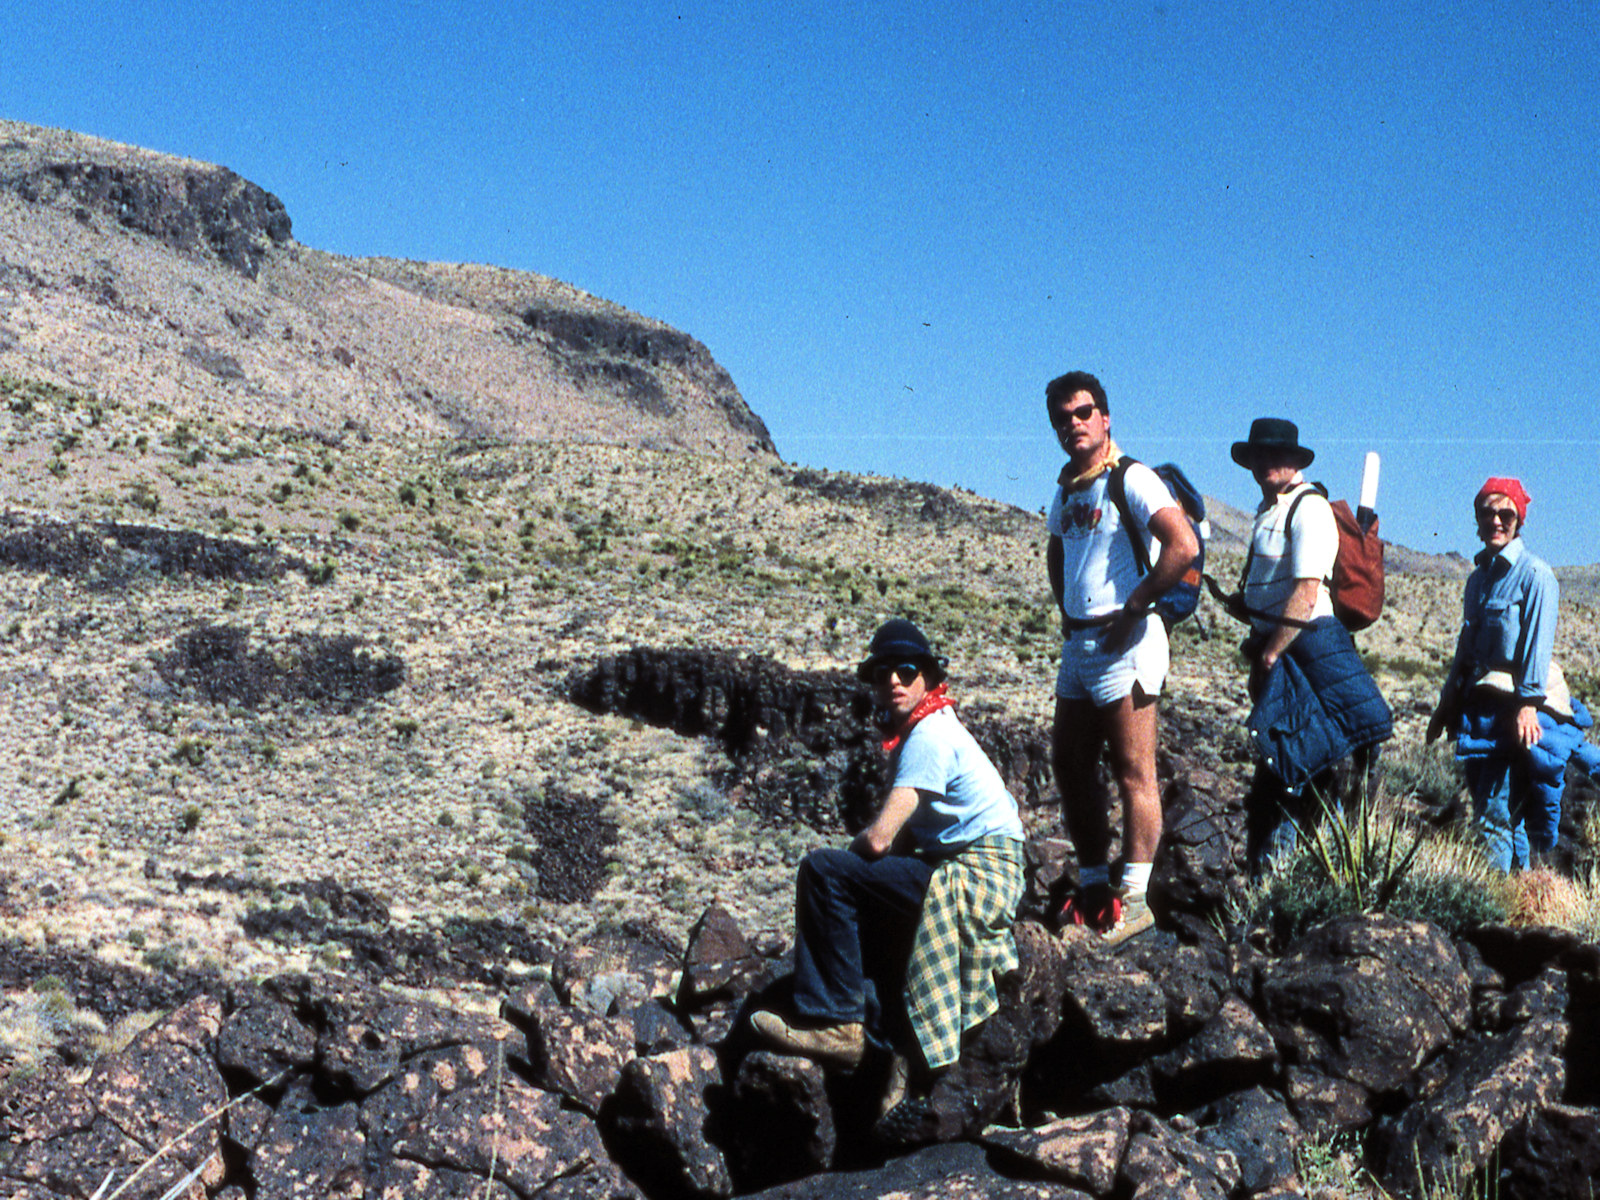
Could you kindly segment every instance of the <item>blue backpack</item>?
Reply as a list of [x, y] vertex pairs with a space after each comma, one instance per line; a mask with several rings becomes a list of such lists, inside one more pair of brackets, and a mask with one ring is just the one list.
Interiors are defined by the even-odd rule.
[[[1194, 562], [1181, 579], [1155, 600], [1153, 607], [1168, 629], [1190, 616], [1196, 609], [1200, 595], [1205, 555], [1205, 538], [1209, 531], [1203, 498], [1176, 463], [1164, 463], [1152, 468], [1178, 502], [1194, 530], [1199, 551]], [[1135, 520], [1127, 501], [1125, 478], [1126, 470], [1138, 460], [1124, 456], [1111, 472], [1107, 491], [1120, 516], [1124, 529], [1128, 535], [1141, 576], [1152, 570], [1148, 549], [1148, 531], [1141, 528]]]

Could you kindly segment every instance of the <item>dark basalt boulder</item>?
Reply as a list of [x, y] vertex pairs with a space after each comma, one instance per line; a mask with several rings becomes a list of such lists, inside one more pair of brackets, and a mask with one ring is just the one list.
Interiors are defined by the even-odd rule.
[[1400, 1093], [1410, 1085], [1417, 1070], [1470, 1025], [1470, 983], [1453, 944], [1435, 927], [1382, 915], [1340, 917], [1313, 930], [1294, 950], [1262, 970], [1258, 1010], [1288, 1063], [1352, 1083], [1374, 1094]]
[[627, 1171], [652, 1196], [700, 1198], [730, 1196], [734, 1188], [724, 1153], [709, 1139], [710, 1093], [723, 1085], [716, 1054], [705, 1046], [692, 1046], [656, 1057], [632, 1059], [624, 1068], [607, 1119], [608, 1142]]
[[740, 1062], [720, 1122], [720, 1137], [734, 1178], [741, 1190], [752, 1190], [816, 1174], [833, 1166], [840, 1142], [824, 1070], [814, 1061], [762, 1050], [746, 1055]]
[[1453, 1188], [1472, 1172], [1488, 1166], [1506, 1133], [1528, 1117], [1560, 1102], [1565, 1080], [1564, 1058], [1567, 1024], [1559, 1017], [1543, 1016], [1505, 1034], [1493, 1036], [1475, 1044], [1459, 1043], [1446, 1058], [1447, 1072], [1438, 1087], [1408, 1107], [1392, 1125], [1384, 1128], [1382, 1157], [1386, 1177], [1397, 1187]]

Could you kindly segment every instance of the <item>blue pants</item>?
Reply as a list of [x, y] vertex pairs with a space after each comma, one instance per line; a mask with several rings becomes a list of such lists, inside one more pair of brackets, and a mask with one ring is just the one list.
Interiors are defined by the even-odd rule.
[[1464, 760], [1464, 766], [1473, 801], [1475, 820], [1482, 834], [1488, 856], [1495, 867], [1504, 872], [1528, 868], [1530, 849], [1545, 853], [1554, 848], [1559, 822], [1559, 809], [1553, 814], [1541, 810], [1530, 812], [1528, 802], [1530, 790], [1525, 767], [1516, 756], [1493, 755]]
[[825, 1023], [864, 1022], [875, 1036], [893, 1041], [904, 1018], [902, 996], [905, 971], [934, 864], [919, 858], [892, 854], [873, 861], [844, 849], [824, 848], [808, 853], [797, 874], [794, 1004], [798, 1014]]

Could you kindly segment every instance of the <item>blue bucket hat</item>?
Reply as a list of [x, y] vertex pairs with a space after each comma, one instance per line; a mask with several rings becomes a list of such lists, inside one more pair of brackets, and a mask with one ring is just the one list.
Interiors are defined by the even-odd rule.
[[894, 618], [884, 623], [876, 632], [870, 645], [868, 657], [857, 667], [858, 677], [869, 683], [872, 670], [879, 663], [916, 662], [932, 684], [936, 685], [944, 680], [948, 659], [936, 654], [927, 638], [915, 624], [905, 618]]

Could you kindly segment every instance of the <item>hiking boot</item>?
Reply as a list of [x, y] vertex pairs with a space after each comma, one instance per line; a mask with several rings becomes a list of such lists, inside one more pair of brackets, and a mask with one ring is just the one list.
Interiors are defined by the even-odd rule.
[[1116, 947], [1153, 927], [1155, 918], [1148, 904], [1147, 892], [1125, 894], [1117, 899], [1117, 915], [1110, 928], [1099, 931], [1103, 944], [1109, 947]]
[[880, 1100], [877, 1116], [880, 1121], [903, 1102], [908, 1094], [910, 1075], [910, 1063], [906, 1056], [896, 1052], [892, 1055], [883, 1095]]
[[832, 1024], [813, 1029], [798, 1028], [777, 1013], [769, 1010], [757, 1010], [750, 1018], [751, 1027], [765, 1040], [785, 1053], [812, 1058], [825, 1064], [851, 1069], [861, 1064], [865, 1049], [864, 1027], [860, 1022]]
[[1057, 914], [1057, 927], [1063, 929], [1074, 926], [1085, 927], [1103, 936], [1113, 929], [1120, 917], [1120, 898], [1108, 884], [1095, 884], [1081, 889], [1068, 897]]

